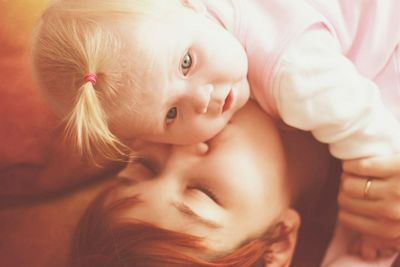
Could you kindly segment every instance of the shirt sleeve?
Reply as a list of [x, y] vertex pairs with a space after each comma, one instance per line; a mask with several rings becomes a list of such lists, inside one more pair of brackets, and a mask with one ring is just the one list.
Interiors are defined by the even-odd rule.
[[384, 105], [381, 98], [380, 91], [374, 82], [360, 75], [352, 62], [343, 55], [339, 43], [328, 31], [317, 29], [309, 29], [294, 44], [288, 47], [283, 54], [272, 89], [278, 111], [283, 121], [293, 127], [312, 132], [316, 139], [329, 145], [332, 155], [341, 159], [351, 159], [370, 156], [386, 155], [400, 152], [400, 125], [396, 118]]

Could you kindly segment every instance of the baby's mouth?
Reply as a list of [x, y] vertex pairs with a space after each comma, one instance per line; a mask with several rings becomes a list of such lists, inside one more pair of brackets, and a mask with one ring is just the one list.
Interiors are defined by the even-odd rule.
[[233, 100], [233, 94], [232, 90], [230, 90], [228, 95], [226, 97], [224, 101], [223, 108], [222, 107], [222, 112], [224, 112], [230, 108], [232, 104]]

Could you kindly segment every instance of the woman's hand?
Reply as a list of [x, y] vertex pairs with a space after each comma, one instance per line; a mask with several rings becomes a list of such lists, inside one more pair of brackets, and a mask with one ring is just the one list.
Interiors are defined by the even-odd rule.
[[356, 239], [351, 248], [352, 252], [360, 253], [364, 258], [371, 259], [381, 256], [391, 256], [395, 252], [400, 250], [400, 155], [393, 156], [375, 157], [361, 159], [344, 161], [343, 165], [342, 184], [339, 194], [339, 202], [340, 208], [339, 215], [339, 219], [343, 224], [352, 229], [363, 234], [358, 241]]

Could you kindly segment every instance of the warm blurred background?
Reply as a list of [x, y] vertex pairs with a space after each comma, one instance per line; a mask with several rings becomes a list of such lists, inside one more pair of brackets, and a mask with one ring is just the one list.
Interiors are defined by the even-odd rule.
[[[74, 227], [75, 218], [66, 218], [62, 224], [54, 224], [52, 219], [68, 214], [67, 196], [73, 195], [77, 188], [85, 187], [89, 182], [104, 175], [107, 170], [97, 168], [86, 163], [74, 152], [72, 148], [63, 142], [61, 122], [46, 108], [32, 82], [29, 64], [30, 40], [32, 31], [36, 21], [50, 1], [46, 0], [0, 0], [0, 266], [11, 267], [62, 266], [62, 260], [65, 255], [65, 242], [69, 237], [67, 229]], [[109, 166], [105, 169], [114, 169], [114, 166]]]

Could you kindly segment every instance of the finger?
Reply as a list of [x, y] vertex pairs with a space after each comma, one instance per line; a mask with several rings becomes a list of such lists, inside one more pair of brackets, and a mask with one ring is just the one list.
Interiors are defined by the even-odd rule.
[[400, 174], [400, 155], [394, 155], [396, 156], [390, 155], [392, 156], [388, 156], [372, 157], [367, 158], [352, 160], [347, 160], [343, 162], [343, 171], [348, 172], [362, 176], [369, 176], [380, 177], [382, 178], [398, 174]]
[[342, 176], [341, 192], [342, 192], [353, 198], [373, 200], [381, 199], [387, 193], [386, 190], [387, 185], [385, 180], [381, 180], [375, 179], [371, 180], [370, 184], [367, 186], [368, 179], [359, 177], [345, 172]]
[[387, 201], [386, 199], [378, 200], [368, 200], [356, 198], [347, 195], [341, 192], [338, 197], [338, 202], [341, 209], [347, 212], [370, 218], [374, 218], [377, 220], [393, 221], [390, 223], [396, 223], [400, 224], [400, 202]]
[[378, 238], [366, 235], [362, 235], [361, 239], [362, 241], [362, 245], [369, 246], [377, 250], [377, 257], [380, 258], [385, 258], [393, 256], [398, 250], [398, 245], [395, 240], [393, 241], [389, 241], [385, 239]]
[[379, 219], [384, 217], [384, 211], [385, 210], [380, 207], [382, 206], [380, 201], [370, 201], [362, 199], [350, 197], [344, 193], [340, 193], [338, 197], [338, 202], [341, 209], [347, 212], [371, 218], [379, 218]]
[[386, 239], [389, 241], [395, 241], [400, 239], [400, 225], [397, 221], [382, 220], [378, 220], [375, 218], [370, 218], [356, 214], [350, 213], [344, 210], [340, 210], [338, 217], [341, 222], [348, 227], [354, 230], [364, 234], [371, 235], [375, 237]]
[[376, 247], [374, 243], [368, 241], [363, 238], [362, 238], [361, 242], [360, 251], [361, 256], [365, 259], [370, 261], [374, 260], [378, 258], [378, 247]]
[[396, 222], [400, 224], [400, 203], [387, 204], [385, 200], [372, 201], [354, 198], [347, 196], [346, 194], [340, 193], [338, 197], [338, 202], [341, 209], [347, 212], [370, 218], [374, 218], [380, 220], [391, 221]]
[[387, 248], [383, 249], [379, 249], [379, 251], [378, 255], [383, 258], [388, 258], [394, 256], [397, 252], [398, 251], [394, 248]]
[[348, 250], [350, 254], [357, 255], [361, 255], [361, 241], [362, 243], [361, 236], [359, 235], [357, 235], [351, 242], [349, 247]]

